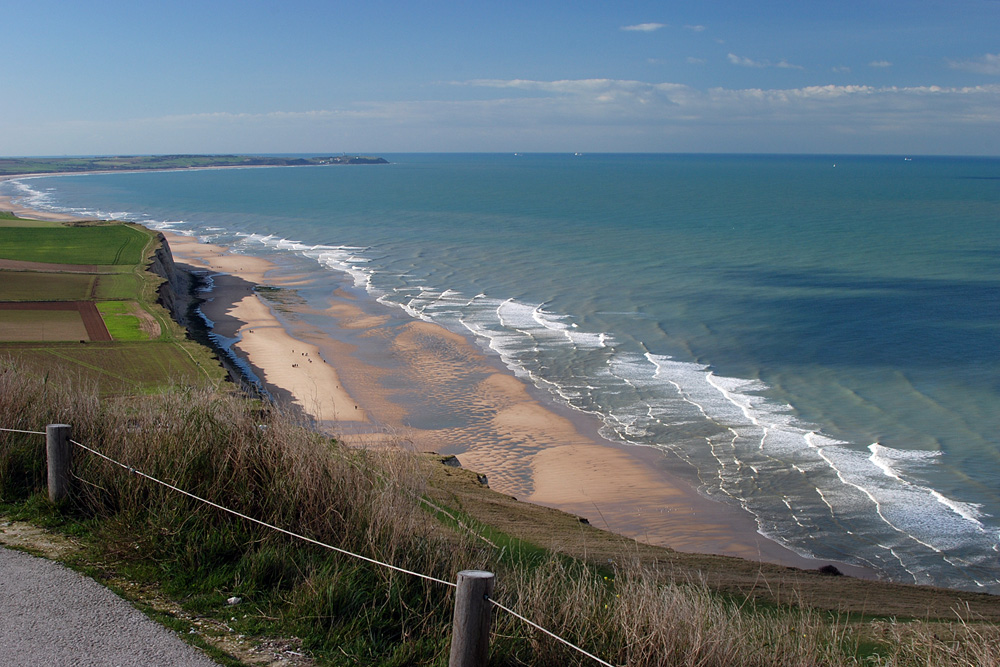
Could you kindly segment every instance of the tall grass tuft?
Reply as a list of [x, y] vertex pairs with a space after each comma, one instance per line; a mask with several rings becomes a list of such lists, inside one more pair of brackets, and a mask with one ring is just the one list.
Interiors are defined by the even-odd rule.
[[[1000, 636], [996, 627], [969, 621], [934, 625], [847, 620], [797, 609], [765, 608], [715, 595], [702, 582], [677, 580], [670, 571], [623, 554], [618, 563], [602, 568], [558, 555], [540, 559], [535, 548], [520, 554], [486, 544], [462, 529], [448, 527], [419, 502], [424, 486], [419, 459], [399, 449], [362, 450], [346, 448], [299, 423], [290, 413], [248, 398], [207, 389], [184, 389], [160, 395], [100, 398], [96, 388], [29, 372], [14, 361], [0, 359], [0, 427], [37, 431], [54, 422], [72, 423], [74, 439], [138, 470], [228, 508], [337, 547], [451, 582], [459, 569], [482, 568], [497, 572], [497, 599], [560, 636], [614, 664], [634, 666], [743, 667], [1000, 665]], [[137, 476], [77, 448], [71, 499], [60, 511], [91, 527], [106, 559], [154, 580], [204, 614], [222, 614], [240, 633], [295, 634], [327, 664], [445, 665], [450, 640], [452, 593], [447, 587], [356, 560], [244, 521]], [[590, 665], [589, 659], [505, 613], [495, 613], [491, 665]], [[0, 503], [22, 502], [45, 489], [44, 440], [36, 435], [0, 433]], [[229, 596], [242, 597], [241, 613], [225, 607]]]

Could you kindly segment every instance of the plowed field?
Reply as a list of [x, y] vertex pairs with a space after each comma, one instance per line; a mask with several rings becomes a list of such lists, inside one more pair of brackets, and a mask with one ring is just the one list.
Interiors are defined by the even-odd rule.
[[[34, 302], [0, 303], [0, 340], [7, 341], [45, 340], [52, 341], [85, 340], [97, 342], [111, 341], [112, 339], [94, 303], [85, 301], [73, 302]], [[76, 318], [69, 315], [75, 312]], [[85, 338], [81, 338], [81, 333], [85, 334]]]

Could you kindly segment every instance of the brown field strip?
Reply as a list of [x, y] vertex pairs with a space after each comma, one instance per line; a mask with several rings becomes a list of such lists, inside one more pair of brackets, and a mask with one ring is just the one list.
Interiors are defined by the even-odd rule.
[[94, 303], [83, 301], [76, 301], [72, 302], [0, 302], [0, 310], [37, 311], [76, 311], [80, 316], [90, 340], [96, 342], [111, 342], [112, 338], [105, 325], [101, 316]]

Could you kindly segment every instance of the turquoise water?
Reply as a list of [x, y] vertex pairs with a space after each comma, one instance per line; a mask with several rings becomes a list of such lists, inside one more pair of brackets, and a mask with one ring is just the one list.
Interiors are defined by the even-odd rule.
[[703, 495], [747, 509], [762, 533], [803, 554], [867, 565], [896, 580], [1000, 592], [1000, 160], [959, 158], [617, 155], [393, 155], [389, 166], [260, 169], [75, 176], [25, 180], [0, 191], [20, 193], [33, 206], [135, 220], [238, 246], [244, 253], [278, 255], [315, 277], [303, 295], [320, 305], [346, 272], [356, 288], [389, 306], [471, 336], [518, 374], [563, 403], [597, 416], [607, 438], [661, 450]]

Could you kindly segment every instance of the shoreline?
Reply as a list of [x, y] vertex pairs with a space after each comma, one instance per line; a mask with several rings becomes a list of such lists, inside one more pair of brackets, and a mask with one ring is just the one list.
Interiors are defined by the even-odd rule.
[[[492, 490], [529, 502], [583, 517], [594, 526], [639, 541], [684, 552], [732, 556], [811, 570], [831, 562], [799, 555], [758, 533], [753, 518], [737, 509], [703, 497], [668, 471], [665, 456], [607, 441], [598, 434], [598, 424], [572, 409], [544, 402], [535, 389], [486, 356], [469, 339], [431, 323], [413, 320], [388, 333], [384, 328], [390, 316], [369, 312], [385, 306], [368, 304], [368, 311], [343, 289], [333, 293], [327, 313], [341, 329], [352, 332], [351, 342], [333, 340], [308, 323], [293, 321], [296, 305], [283, 305], [281, 316], [254, 287], [265, 284], [294, 290], [295, 279], [268, 278], [275, 265], [261, 258], [227, 254], [225, 248], [171, 232], [163, 232], [177, 261], [211, 272], [214, 287], [202, 309], [224, 339], [242, 338], [231, 345], [273, 395], [304, 410], [319, 428], [354, 446], [383, 446], [388, 443], [457, 457], [464, 467], [486, 476]], [[394, 373], [417, 375], [414, 381], [431, 393], [447, 382], [474, 387], [472, 399], [488, 413], [489, 428], [475, 447], [464, 449], [449, 443], [464, 436], [452, 428], [418, 428], [407, 400], [384, 390], [386, 378]], [[404, 369], [375, 366], [353, 342], [380, 337], [381, 347], [366, 354], [375, 358], [388, 347], [395, 358], [404, 357]], [[321, 387], [338, 396], [331, 411], [311, 402]], [[844, 573], [863, 578], [876, 578], [872, 571], [838, 562], [836, 566]], [[311, 367], [331, 370], [315, 378], [295, 380]], [[445, 367], [441, 356], [465, 362], [465, 371]], [[233, 319], [220, 330], [220, 316]]]
[[[295, 404], [315, 420], [316, 426], [350, 443], [370, 446], [403, 442], [418, 450], [457, 455], [463, 466], [487, 475], [492, 489], [528, 502], [586, 517], [593, 526], [630, 538], [684, 552], [726, 555], [806, 569], [816, 569], [830, 562], [803, 557], [760, 534], [751, 516], [739, 509], [703, 497], [667, 469], [669, 462], [661, 453], [616, 444], [599, 437], [597, 420], [540, 398], [537, 390], [516, 377], [495, 359], [488, 358], [472, 341], [435, 324], [413, 320], [391, 328], [386, 325], [391, 316], [376, 312], [384, 305], [364, 303], [341, 289], [331, 295], [326, 313], [346, 335], [337, 341], [295, 316], [303, 307], [282, 303], [283, 317], [256, 288], [263, 284], [294, 290], [295, 278], [268, 276], [277, 266], [265, 259], [227, 253], [226, 247], [202, 243], [194, 237], [163, 231], [174, 259], [208, 275], [214, 284], [201, 307], [217, 335], [225, 339], [279, 401]], [[459, 385], [472, 393], [459, 398], [475, 403], [478, 411], [469, 427], [428, 426], [392, 379], [396, 372], [412, 384], [447, 397]], [[51, 220], [81, 220], [77, 216], [40, 212], [14, 206], [16, 215]], [[837, 562], [838, 569], [853, 576], [876, 579], [875, 572]], [[378, 353], [389, 350], [398, 363], [393, 369], [374, 362]]]

